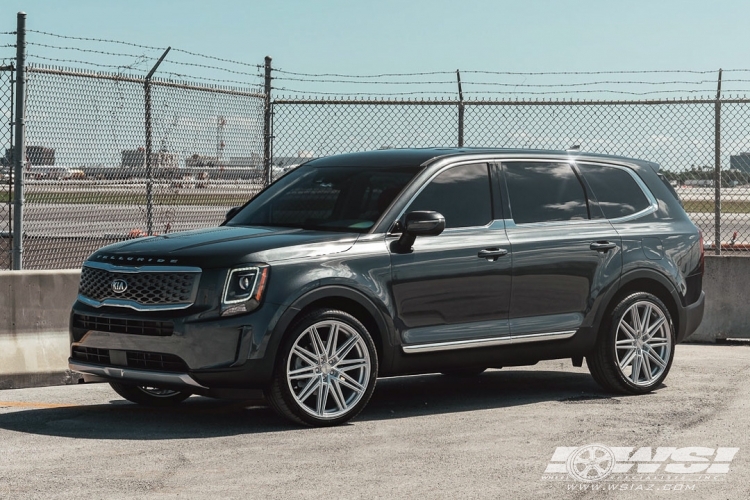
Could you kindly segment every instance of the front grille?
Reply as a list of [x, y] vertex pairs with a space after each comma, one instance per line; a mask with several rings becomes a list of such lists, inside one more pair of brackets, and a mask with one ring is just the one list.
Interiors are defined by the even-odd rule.
[[[188, 365], [179, 357], [175, 355], [168, 354], [134, 351], [126, 351], [127, 368], [169, 372], [188, 372]], [[72, 350], [72, 357], [81, 360], [94, 364], [113, 366], [110, 359], [110, 351], [107, 349], [102, 349], [79, 346], [74, 346]]]
[[[82, 270], [79, 290], [79, 294], [87, 298], [100, 302], [109, 299], [129, 300], [142, 305], [165, 305], [188, 304], [193, 301], [194, 291], [198, 281], [199, 273], [187, 272], [156, 272], [122, 273], [84, 266]], [[122, 280], [127, 283], [127, 287], [122, 293], [115, 293], [111, 287], [114, 280]]]
[[126, 319], [121, 319], [74, 314], [73, 319], [73, 326], [77, 328], [113, 333], [154, 336], [169, 336], [173, 334], [173, 323], [169, 321], [153, 321]]
[[169, 354], [127, 351], [127, 366], [133, 368], [138, 368], [152, 370], [174, 372], [186, 372], [188, 368], [185, 362], [177, 356]]
[[72, 357], [78, 359], [97, 364], [110, 364], [109, 350], [79, 346], [74, 346], [72, 349]]

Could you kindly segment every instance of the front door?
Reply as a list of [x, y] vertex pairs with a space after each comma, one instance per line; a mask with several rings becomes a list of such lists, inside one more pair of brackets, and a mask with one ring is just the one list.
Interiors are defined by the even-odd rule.
[[446, 228], [442, 234], [434, 237], [417, 237], [412, 252], [391, 251], [393, 295], [397, 314], [397, 323], [406, 352], [471, 347], [475, 341], [502, 343], [509, 340], [508, 313], [511, 283], [511, 256], [503, 222], [493, 217], [493, 190], [491, 184], [488, 164], [476, 163], [449, 167], [436, 175], [415, 198], [405, 211], [428, 210], [439, 212], [446, 218]]

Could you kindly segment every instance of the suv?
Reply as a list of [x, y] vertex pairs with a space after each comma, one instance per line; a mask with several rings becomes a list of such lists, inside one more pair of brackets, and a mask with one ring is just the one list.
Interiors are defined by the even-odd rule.
[[220, 227], [131, 240], [104, 247], [89, 257], [83, 266], [79, 294], [71, 314], [71, 370], [106, 379], [120, 396], [143, 405], [175, 405], [192, 394], [239, 398], [260, 388], [275, 411], [298, 423], [318, 426], [339, 424], [353, 418], [368, 402], [378, 377], [437, 372], [472, 376], [492, 367], [531, 365], [546, 359], [570, 358], [576, 367], [585, 359], [594, 379], [607, 391], [636, 394], [649, 392], [661, 384], [670, 369], [676, 345], [695, 330], [703, 318], [704, 241], [655, 163], [609, 156], [565, 152], [461, 148], [388, 150], [340, 155], [312, 160], [282, 177], [243, 206], [231, 210]]

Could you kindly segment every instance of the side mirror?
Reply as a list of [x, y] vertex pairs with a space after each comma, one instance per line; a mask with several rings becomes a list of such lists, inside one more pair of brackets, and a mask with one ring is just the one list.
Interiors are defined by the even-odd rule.
[[227, 212], [225, 216], [225, 222], [230, 220], [240, 211], [242, 207], [234, 207], [227, 211]]
[[440, 213], [432, 211], [416, 211], [406, 214], [403, 232], [398, 242], [401, 249], [410, 250], [417, 236], [435, 236], [441, 234], [445, 228], [445, 219]]

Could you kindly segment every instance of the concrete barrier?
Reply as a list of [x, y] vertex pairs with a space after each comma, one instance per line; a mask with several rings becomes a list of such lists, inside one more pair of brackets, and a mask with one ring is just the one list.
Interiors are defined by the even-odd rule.
[[707, 342], [714, 343], [718, 340], [730, 338], [750, 339], [750, 278], [750, 257], [733, 256], [706, 256], [705, 263], [705, 272], [703, 280], [703, 288], [706, 294], [706, 301], [703, 321], [697, 330], [686, 340], [690, 342]]
[[70, 372], [67, 367], [69, 343], [67, 330], [71, 305], [75, 301], [81, 270], [55, 270], [51, 271], [0, 271], [0, 389], [73, 383], [78, 382], [79, 376]]
[[[56, 270], [52, 271], [0, 271], [0, 389], [78, 383], [80, 376], [69, 371], [67, 365], [69, 349], [68, 328], [70, 308], [75, 300], [80, 276], [80, 270]], [[711, 342], [728, 338], [750, 338], [750, 305], [746, 302], [750, 294], [750, 257], [726, 256], [722, 257], [707, 257], [703, 287], [707, 295], [704, 319], [698, 330], [687, 339], [693, 342]]]

